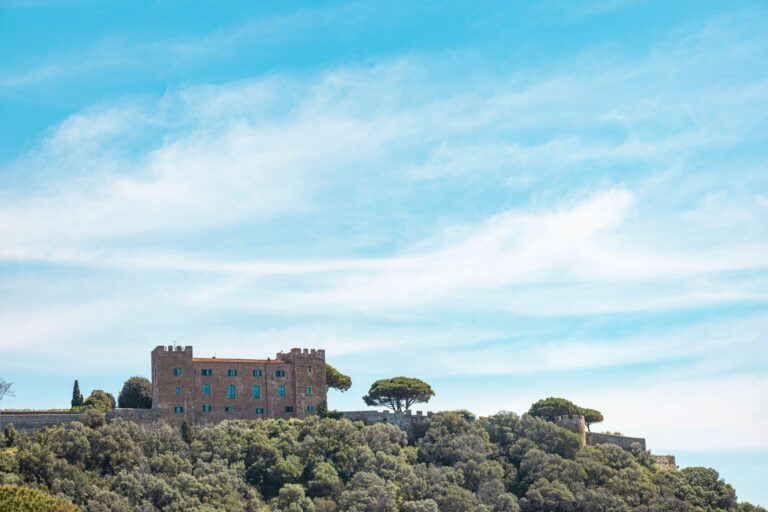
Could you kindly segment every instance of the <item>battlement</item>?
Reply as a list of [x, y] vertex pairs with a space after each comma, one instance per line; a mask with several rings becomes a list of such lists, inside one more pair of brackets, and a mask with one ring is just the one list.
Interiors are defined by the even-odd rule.
[[575, 421], [577, 422], [586, 420], [584, 419], [586, 418], [582, 415], [573, 414], [571, 415], [564, 415], [555, 417], [555, 422], [568, 422]]
[[191, 346], [178, 346], [171, 345], [165, 346], [161, 345], [152, 350], [153, 353], [170, 353], [168, 352], [175, 353], [192, 353], [193, 347]]
[[584, 415], [572, 414], [570, 415], [563, 415], [555, 417], [554, 422], [559, 426], [570, 430], [579, 435], [580, 443], [583, 445], [587, 443], [586, 430], [587, 432], [585, 419]]
[[293, 348], [289, 351], [291, 355], [300, 356], [309, 356], [322, 357], [324, 360], [325, 354], [325, 349]]

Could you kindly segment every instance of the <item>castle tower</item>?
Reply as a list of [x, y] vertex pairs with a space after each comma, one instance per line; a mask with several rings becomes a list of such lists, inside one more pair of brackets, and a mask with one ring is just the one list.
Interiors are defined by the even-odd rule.
[[318, 405], [326, 400], [325, 369], [325, 353], [323, 349], [292, 348], [290, 353], [282, 353], [277, 356], [282, 360], [291, 363], [293, 372], [293, 383], [296, 408], [299, 417], [315, 413]]
[[556, 417], [554, 421], [557, 425], [572, 431], [578, 434], [581, 446], [586, 445], [586, 432], [587, 432], [585, 419], [583, 415], [565, 415]]
[[165, 416], [171, 413], [180, 414], [185, 418], [190, 417], [194, 412], [194, 376], [193, 351], [191, 346], [158, 346], [151, 352], [152, 368], [152, 409], [160, 409]]

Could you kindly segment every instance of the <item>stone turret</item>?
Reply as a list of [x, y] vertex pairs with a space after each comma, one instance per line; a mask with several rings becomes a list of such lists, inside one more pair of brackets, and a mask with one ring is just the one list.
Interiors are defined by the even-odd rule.
[[564, 415], [555, 417], [554, 422], [559, 426], [572, 431], [578, 434], [582, 446], [586, 444], [587, 431], [585, 419], [583, 415], [572, 414], [574, 415]]

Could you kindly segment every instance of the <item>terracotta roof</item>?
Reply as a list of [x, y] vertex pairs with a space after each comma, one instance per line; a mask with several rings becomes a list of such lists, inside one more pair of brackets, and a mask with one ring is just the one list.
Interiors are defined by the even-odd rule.
[[267, 364], [278, 363], [285, 364], [285, 361], [280, 360], [276, 359], [272, 360], [260, 359], [243, 359], [221, 358], [193, 358], [193, 363], [235, 363], [258, 364]]

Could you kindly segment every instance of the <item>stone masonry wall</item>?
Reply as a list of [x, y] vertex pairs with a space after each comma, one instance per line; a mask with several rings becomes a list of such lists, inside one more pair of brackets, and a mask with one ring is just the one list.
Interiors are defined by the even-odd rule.
[[25, 411], [24, 412], [0, 413], [0, 430], [9, 424], [13, 424], [16, 430], [30, 433], [38, 429], [81, 420], [83, 413], [79, 412], [65, 412]]
[[194, 358], [192, 347], [170, 347], [158, 346], [152, 352], [153, 409], [158, 410], [161, 417], [175, 425], [185, 420], [197, 423], [213, 423], [227, 419], [302, 418], [316, 414], [319, 404], [326, 399], [325, 368], [325, 352], [321, 349], [293, 349], [288, 353], [281, 352], [273, 359]]
[[371, 425], [377, 423], [389, 423], [397, 426], [404, 430], [411, 439], [416, 434], [416, 430], [426, 426], [426, 419], [432, 415], [430, 411], [425, 415], [419, 410], [414, 414], [409, 410], [402, 413], [391, 412], [387, 410], [381, 411], [342, 411], [343, 418], [353, 421], [361, 421], [367, 425]]
[[586, 440], [588, 445], [593, 445], [607, 443], [616, 445], [626, 449], [630, 448], [633, 443], [638, 443], [644, 451], [646, 448], [646, 442], [644, 438], [637, 438], [617, 435], [597, 433], [587, 433], [587, 437]]

